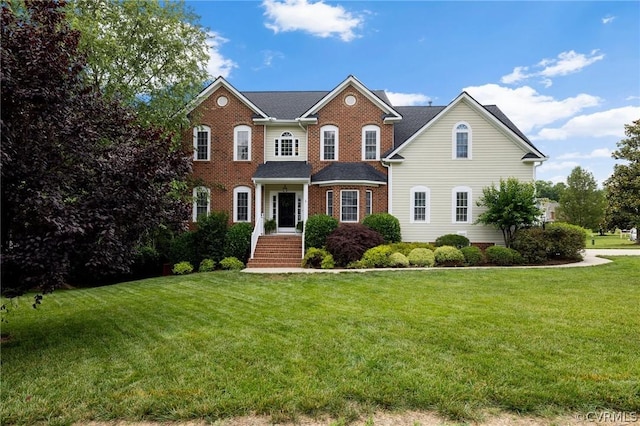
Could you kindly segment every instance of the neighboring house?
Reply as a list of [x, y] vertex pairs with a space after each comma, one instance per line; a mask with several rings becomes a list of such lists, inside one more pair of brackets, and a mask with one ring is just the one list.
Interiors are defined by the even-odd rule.
[[434, 241], [438, 236], [449, 233], [465, 234], [472, 242], [502, 243], [502, 235], [492, 228], [474, 224], [481, 210], [475, 205], [483, 188], [511, 176], [528, 181], [535, 181], [535, 166], [547, 159], [496, 106], [482, 106], [466, 93], [462, 93], [447, 106], [392, 106], [384, 91], [370, 90], [351, 75], [331, 91], [286, 91], [240, 92], [220, 76], [187, 107], [192, 124], [185, 143], [193, 149], [193, 176], [199, 184], [193, 191], [194, 201], [192, 220], [211, 211], [227, 210], [233, 222], [253, 222], [257, 225], [254, 238], [262, 232], [263, 219], [276, 219], [279, 233], [293, 233], [297, 223], [314, 214], [326, 213], [343, 222], [358, 222], [371, 213], [388, 212], [400, 219], [403, 241]]
[[542, 223], [556, 222], [557, 210], [560, 204], [556, 201], [551, 200], [547, 198], [538, 198], [537, 201], [537, 207], [541, 210], [540, 221]]

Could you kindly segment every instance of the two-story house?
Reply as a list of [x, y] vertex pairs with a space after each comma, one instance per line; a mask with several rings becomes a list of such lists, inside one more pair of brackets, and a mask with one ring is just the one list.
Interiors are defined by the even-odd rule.
[[193, 190], [194, 199], [192, 219], [215, 210], [226, 210], [233, 222], [251, 222], [255, 224], [253, 250], [262, 231], [264, 220], [275, 219], [278, 234], [295, 233], [297, 223], [314, 214], [325, 213], [343, 222], [358, 222], [371, 213], [388, 212], [400, 219], [403, 241], [434, 241], [439, 235], [459, 232], [475, 242], [501, 243], [502, 237], [496, 230], [474, 223], [479, 213], [476, 202], [484, 187], [510, 176], [528, 181], [535, 180], [535, 166], [547, 159], [496, 106], [482, 106], [465, 92], [446, 106], [393, 107], [384, 91], [370, 90], [354, 77], [350, 76], [331, 91], [290, 91], [240, 92], [223, 78], [216, 79], [187, 107], [192, 125], [185, 142], [188, 149], [193, 148], [193, 175], [198, 184]]

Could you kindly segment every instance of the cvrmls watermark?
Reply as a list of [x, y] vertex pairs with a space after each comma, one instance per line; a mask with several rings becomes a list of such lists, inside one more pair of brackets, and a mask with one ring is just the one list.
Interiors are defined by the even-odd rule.
[[577, 419], [589, 422], [600, 423], [614, 423], [618, 424], [633, 423], [640, 423], [640, 413], [636, 412], [630, 412], [620, 411], [616, 412], [604, 411], [595, 411], [577, 415]]

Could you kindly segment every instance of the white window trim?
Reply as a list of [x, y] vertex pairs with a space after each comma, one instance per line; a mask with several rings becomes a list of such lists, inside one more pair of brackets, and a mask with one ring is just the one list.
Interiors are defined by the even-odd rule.
[[[333, 200], [334, 191], [332, 190], [328, 190], [326, 191], [325, 202], [325, 213], [330, 216], [332, 216], [335, 212], [335, 206]], [[331, 200], [331, 205], [332, 211], [330, 215], [329, 211], [329, 200]]]
[[[473, 203], [472, 192], [471, 188], [466, 186], [457, 186], [452, 189], [452, 223], [457, 224], [467, 223], [468, 224], [472, 223], [472, 207]], [[457, 221], [456, 215], [457, 199], [457, 193], [466, 191], [467, 195], [467, 221]]]
[[[456, 123], [453, 127], [452, 132], [452, 159], [457, 160], [472, 160], [472, 128], [469, 123], [464, 121], [461, 121]], [[467, 126], [467, 144], [468, 142], [467, 151], [467, 157], [457, 157], [457, 132], [458, 134], [457, 128], [460, 124]]]
[[[275, 139], [275, 148], [274, 146], [275, 151], [274, 153], [276, 157], [298, 157], [300, 148], [299, 139], [294, 136], [292, 132], [286, 131], [281, 134], [281, 136]], [[282, 155], [282, 139], [292, 139], [292, 155]], [[291, 136], [284, 136], [286, 132]]]
[[[250, 126], [244, 125], [239, 125], [234, 128], [234, 161], [251, 161], [252, 130]], [[248, 150], [248, 159], [240, 159], [239, 157], [238, 132], [247, 130], [248, 134], [248, 144], [247, 146]]]
[[[357, 189], [355, 190], [350, 189], [348, 190], [341, 190], [340, 193], [340, 222], [349, 223], [357, 223], [359, 222], [360, 212], [359, 214], [360, 209], [360, 205], [359, 198], [360, 193]], [[343, 193], [345, 192], [355, 192], [356, 194], [356, 220], [343, 220]]]
[[[410, 212], [410, 223], [430, 223], [430, 209], [431, 205], [430, 194], [430, 188], [423, 186], [415, 186], [410, 189], [410, 203], [411, 207]], [[415, 194], [420, 192], [425, 192], [425, 204], [426, 202], [425, 211], [425, 220], [415, 220]]]
[[[195, 161], [209, 161], [211, 157], [211, 130], [209, 126], [204, 125], [194, 126], [193, 133], [193, 146], [194, 150], [193, 159]], [[197, 142], [198, 132], [201, 132], [204, 131], [207, 133], [207, 155], [206, 159], [198, 159]]]
[[[362, 136], [361, 140], [362, 144], [362, 161], [380, 161], [380, 127], [376, 125], [367, 125], [362, 128]], [[366, 159], [366, 141], [365, 136], [367, 131], [376, 131], [376, 159]]]
[[[251, 222], [252, 202], [252, 192], [250, 187], [244, 186], [240, 186], [233, 189], [233, 222]], [[247, 200], [247, 210], [248, 208], [247, 216], [247, 220], [238, 220], [238, 193], [248, 193]]]
[[[320, 139], [321, 137], [320, 146], [320, 155], [321, 161], [338, 161], [339, 145], [339, 130], [337, 126], [331, 125], [326, 125], [321, 128], [320, 133]], [[324, 132], [326, 131], [334, 131], [335, 135], [334, 158], [332, 159], [325, 159], [325, 143]]]
[[[366, 190], [365, 195], [365, 216], [373, 214], [373, 191], [371, 190]], [[368, 204], [367, 202], [367, 197], [369, 202]], [[369, 213], [366, 213], [368, 209]]]
[[211, 202], [210, 189], [204, 186], [200, 186], [193, 188], [193, 197], [192, 220], [193, 222], [197, 222], [197, 208], [198, 196], [197, 198], [199, 192], [207, 192], [207, 216], [211, 211]]

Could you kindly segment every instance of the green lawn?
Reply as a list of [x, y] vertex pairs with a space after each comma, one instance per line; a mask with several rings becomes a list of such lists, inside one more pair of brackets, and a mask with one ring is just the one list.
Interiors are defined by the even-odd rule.
[[620, 234], [607, 234], [603, 236], [598, 235], [598, 233], [594, 233], [588, 235], [586, 248], [605, 249], [640, 249], [640, 244], [630, 241], [627, 235], [620, 236]]
[[59, 291], [47, 296], [37, 311], [29, 307], [32, 299], [24, 298], [7, 316], [1, 332], [11, 334], [12, 341], [2, 344], [0, 424], [65, 424], [95, 420], [147, 420], [216, 419], [252, 413], [271, 415], [274, 420], [326, 414], [347, 421], [376, 410], [435, 410], [453, 419], [474, 419], [487, 409], [539, 415], [554, 415], [603, 409], [638, 412], [640, 403], [640, 257], [620, 257], [610, 264], [591, 268], [446, 270], [325, 274], [258, 275], [233, 272], [219, 272], [147, 280], [91, 289]]

